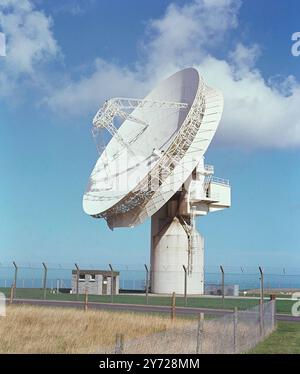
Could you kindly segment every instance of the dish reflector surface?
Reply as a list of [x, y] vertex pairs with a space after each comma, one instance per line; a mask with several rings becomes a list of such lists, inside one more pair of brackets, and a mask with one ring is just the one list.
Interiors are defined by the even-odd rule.
[[[114, 135], [103, 151], [96, 164], [90, 178], [87, 190], [83, 198], [83, 208], [86, 213], [97, 218], [105, 218], [111, 228], [121, 226], [133, 226], [141, 223], [157, 211], [177, 192], [192, 173], [201, 160], [214, 135], [219, 123], [223, 109], [223, 97], [220, 91], [205, 85], [197, 70], [193, 68], [188, 68], [176, 73], [156, 86], [144, 100], [135, 100], [138, 104], [136, 108], [118, 129], [114, 128], [108, 128]], [[94, 121], [99, 117], [99, 113], [104, 115], [99, 122], [103, 128], [109, 122], [109, 113], [104, 111], [119, 100], [112, 99], [96, 114]], [[151, 106], [151, 103], [161, 102], [163, 107]], [[107, 114], [108, 122], [104, 119]], [[145, 127], [141, 132], [141, 125]]]
[[116, 204], [136, 187], [141, 180], [146, 176], [170, 145], [183, 123], [195, 98], [199, 83], [199, 75], [197, 70], [191, 68], [180, 71], [157, 85], [145, 99], [150, 100], [187, 103], [189, 107], [180, 109], [168, 108], [152, 110], [148, 108], [137, 108], [133, 111], [132, 115], [143, 120], [149, 127], [134, 141], [130, 143], [140, 131], [140, 124], [126, 120], [118, 130], [118, 134], [130, 144], [129, 148], [122, 146], [114, 136], [98, 160], [91, 175], [88, 187], [83, 200], [83, 207], [86, 213], [93, 215], [101, 214]]

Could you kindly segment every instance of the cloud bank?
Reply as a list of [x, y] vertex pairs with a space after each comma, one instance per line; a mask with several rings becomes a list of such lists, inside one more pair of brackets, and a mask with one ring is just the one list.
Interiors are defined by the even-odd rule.
[[[196, 66], [203, 75], [206, 82], [222, 90], [225, 98], [225, 108], [220, 128], [217, 134], [218, 145], [228, 146], [276, 148], [300, 147], [300, 85], [293, 76], [283, 77], [263, 77], [257, 66], [257, 61], [261, 56], [261, 49], [257, 44], [245, 45], [238, 41], [222, 59], [216, 57], [218, 49], [232, 35], [238, 35], [240, 28], [238, 17], [241, 1], [237, 0], [195, 0], [181, 6], [170, 4], [161, 18], [149, 20], [146, 26], [144, 38], [140, 42], [140, 57], [133, 67], [123, 66], [104, 60], [99, 56], [88, 69], [75, 80], [68, 78], [62, 79], [62, 84], [51, 88], [43, 101], [52, 111], [65, 113], [69, 116], [77, 115], [93, 114], [104, 100], [113, 96], [132, 96], [141, 97], [153, 86], [157, 80], [167, 76], [179, 69], [189, 66]], [[11, 66], [16, 70], [20, 69], [27, 74], [32, 74], [35, 64], [57, 54], [58, 47], [51, 32], [51, 20], [42, 13], [34, 10], [28, 0], [17, 1], [23, 4], [23, 9], [19, 6], [15, 16], [23, 20], [24, 27], [43, 30], [38, 37], [32, 32], [25, 34], [26, 41], [24, 55], [19, 51], [19, 58], [12, 56], [13, 60], [22, 62]], [[13, 42], [18, 44], [19, 31], [11, 26], [10, 32]], [[12, 0], [0, 0], [0, 4], [4, 3], [17, 3]], [[0, 23], [3, 18], [0, 5]]]
[[37, 84], [39, 73], [41, 66], [59, 53], [59, 48], [51, 30], [52, 24], [51, 18], [46, 16], [43, 12], [35, 10], [31, 1], [27, 0], [0, 0], [0, 27], [5, 34], [7, 43], [6, 48], [6, 57], [0, 60], [0, 96], [5, 96], [13, 94], [19, 88], [18, 86], [24, 81]]

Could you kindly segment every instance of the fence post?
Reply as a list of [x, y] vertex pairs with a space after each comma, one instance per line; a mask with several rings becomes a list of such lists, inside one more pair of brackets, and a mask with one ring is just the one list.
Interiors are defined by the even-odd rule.
[[183, 265], [184, 273], [184, 298], [185, 306], [187, 306], [187, 270], [185, 265]]
[[43, 298], [46, 299], [46, 294], [47, 286], [46, 288], [47, 282], [47, 267], [45, 263], [43, 261], [42, 265], [43, 263], [44, 271], [43, 287], [44, 291]]
[[198, 321], [197, 338], [197, 343], [196, 352], [197, 354], [202, 353], [202, 341], [203, 337], [204, 323], [204, 313], [200, 313], [198, 317]]
[[271, 305], [271, 313], [272, 325], [272, 329], [273, 331], [276, 327], [276, 295], [272, 294], [271, 296], [270, 294], [270, 299], [272, 304]]
[[111, 272], [111, 303], [115, 302], [114, 301], [114, 271], [111, 264], [109, 264], [109, 265]]
[[263, 303], [264, 297], [264, 275], [263, 270], [259, 265], [260, 277], [260, 295], [261, 303]]
[[14, 303], [13, 302], [14, 294], [14, 291], [15, 287], [14, 282], [11, 287], [10, 298], [10, 304]]
[[224, 270], [222, 265], [220, 265], [221, 275], [221, 281], [222, 297], [222, 307], [224, 310], [224, 306], [225, 292], [225, 277]]
[[264, 305], [264, 275], [263, 270], [259, 265], [260, 277], [260, 319], [260, 334], [263, 335], [264, 329], [264, 313], [263, 309]]
[[146, 290], [145, 289], [146, 293], [145, 291], [146, 295], [146, 303], [148, 306], [148, 300], [149, 284], [149, 272], [148, 268], [146, 264], [144, 264], [144, 265], [146, 272], [146, 282], [145, 286]]
[[238, 308], [236, 307], [234, 308], [233, 323], [233, 352], [236, 353], [237, 353], [237, 339], [238, 321]]
[[76, 296], [78, 301], [79, 297], [79, 274], [80, 270], [78, 265], [76, 264], [78, 263], [75, 263], [76, 271]]
[[88, 309], [88, 290], [86, 286], [85, 291], [85, 297], [84, 308], [86, 312]]
[[14, 282], [14, 299], [16, 296], [16, 291], [17, 283], [18, 267], [15, 262], [14, 260], [13, 263], [15, 269]]
[[176, 302], [176, 295], [174, 291], [172, 294], [172, 300], [171, 315], [171, 319], [174, 320], [175, 318]]
[[121, 354], [123, 353], [124, 345], [124, 335], [122, 334], [116, 334], [115, 352], [115, 354]]

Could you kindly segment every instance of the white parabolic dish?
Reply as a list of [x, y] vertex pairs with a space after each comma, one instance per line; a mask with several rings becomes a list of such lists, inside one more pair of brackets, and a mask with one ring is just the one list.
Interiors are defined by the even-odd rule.
[[[187, 107], [179, 108], [165, 107], [166, 108], [138, 106], [131, 114], [148, 125], [144, 132], [140, 132], [141, 124], [127, 119], [119, 128], [116, 135], [112, 138], [99, 158], [92, 172], [87, 190], [83, 198], [83, 208], [86, 213], [97, 218], [105, 218], [111, 228], [121, 226], [133, 226], [139, 224], [152, 215], [166, 203], [182, 186], [202, 158], [214, 135], [220, 120], [223, 108], [223, 98], [221, 92], [205, 85], [202, 78], [195, 68], [187, 68], [176, 73], [156, 86], [144, 100], [151, 102], [166, 102], [187, 103]], [[119, 142], [119, 138], [124, 139], [124, 143]]]

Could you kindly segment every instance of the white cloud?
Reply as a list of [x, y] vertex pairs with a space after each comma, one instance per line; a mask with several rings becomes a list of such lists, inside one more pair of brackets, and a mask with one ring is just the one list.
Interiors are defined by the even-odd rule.
[[[221, 41], [224, 33], [230, 28], [236, 27], [237, 23], [236, 15], [240, 4], [240, 0], [197, 0], [181, 7], [172, 4], [167, 8], [166, 13], [162, 18], [155, 20], [150, 20], [146, 29], [146, 40], [142, 44], [142, 57], [136, 64], [134, 70], [98, 59], [93, 64], [93, 72], [88, 75], [83, 74], [82, 78], [76, 81], [70, 80], [44, 100], [53, 110], [76, 115], [90, 110], [95, 112], [102, 101], [112, 96], [143, 96], [149, 88], [153, 86], [157, 80], [174, 72], [181, 67], [197, 63], [206, 55], [205, 48]], [[218, 23], [215, 17], [219, 18]]]
[[6, 57], [1, 60], [0, 83], [1, 81], [0, 94], [4, 95], [12, 92], [17, 87], [14, 87], [19, 79], [24, 79], [36, 81], [37, 77], [36, 71], [36, 67], [58, 54], [59, 49], [56, 41], [54, 38], [51, 30], [52, 20], [42, 12], [34, 9], [31, 1], [27, 0], [0, 0], [0, 26], [6, 37]]
[[[239, 28], [235, 34], [234, 41], [241, 31], [238, 22], [238, 13], [241, 2], [237, 0], [195, 0], [182, 6], [172, 4], [168, 6], [164, 15], [160, 18], [150, 20], [147, 25], [144, 38], [141, 42], [141, 56], [133, 68], [126, 67], [97, 58], [92, 65], [75, 80], [64, 76], [55, 88], [53, 86], [43, 101], [56, 113], [61, 112], [69, 116], [87, 114], [91, 116], [105, 99], [115, 96], [133, 96], [140, 97], [160, 79], [183, 67], [192, 65], [198, 67], [208, 83], [223, 90], [225, 99], [225, 110], [217, 137], [218, 144], [248, 147], [300, 147], [300, 85], [292, 75], [288, 77], [277, 76], [264, 78], [257, 67], [257, 61], [261, 54], [261, 49], [256, 43], [246, 47], [241, 41], [231, 42], [232, 50], [225, 59], [216, 58], [215, 54], [232, 35], [235, 28]], [[35, 64], [57, 54], [58, 48], [51, 32], [51, 20], [42, 13], [34, 10], [29, 0], [0, 0], [0, 23], [3, 4], [13, 4], [14, 15], [18, 21], [18, 27], [6, 16], [6, 26], [13, 41], [9, 48], [13, 45], [24, 45], [24, 51], [15, 51], [11, 69], [32, 75]], [[25, 43], [20, 42], [21, 35], [20, 28], [26, 26], [27, 30], [24, 35]], [[0, 84], [8, 77], [0, 74]], [[32, 16], [33, 11], [38, 14]]]
[[147, 56], [147, 65], [151, 73], [164, 70], [164, 72], [173, 67], [183, 66], [198, 63], [200, 59], [206, 55], [208, 50], [219, 44], [224, 39], [224, 33], [237, 26], [237, 14], [240, 4], [240, 0], [196, 0], [181, 7], [177, 5], [171, 4], [167, 9], [165, 14], [162, 18], [150, 21], [147, 30], [150, 35], [148, 42], [143, 46]]
[[148, 83], [143, 81], [137, 72], [109, 63], [99, 58], [94, 62], [91, 74], [87, 76], [83, 75], [79, 81], [70, 81], [62, 88], [61, 88], [52, 95], [45, 99], [46, 104], [54, 111], [59, 111], [67, 115], [81, 115], [87, 113], [93, 113], [103, 101], [115, 96], [126, 96], [130, 93], [135, 97], [142, 97], [146, 91]]
[[259, 57], [261, 53], [259, 46], [255, 44], [249, 47], [247, 47], [241, 43], [238, 43], [235, 48], [234, 50], [229, 53], [229, 61], [230, 59], [232, 65], [236, 68], [236, 73], [241, 76], [249, 70], [255, 67], [255, 64]]
[[266, 83], [259, 71], [242, 67], [243, 75], [236, 76], [234, 67], [230, 66], [228, 62], [218, 60], [213, 57], [207, 57], [199, 67], [203, 73], [207, 82], [212, 85], [218, 87], [223, 91], [225, 101], [224, 112], [220, 127], [217, 136], [218, 142], [228, 145], [248, 147], [276, 147], [280, 148], [300, 146], [300, 88], [299, 84], [294, 84], [294, 86], [290, 86], [291, 94], [287, 97], [275, 87]]

